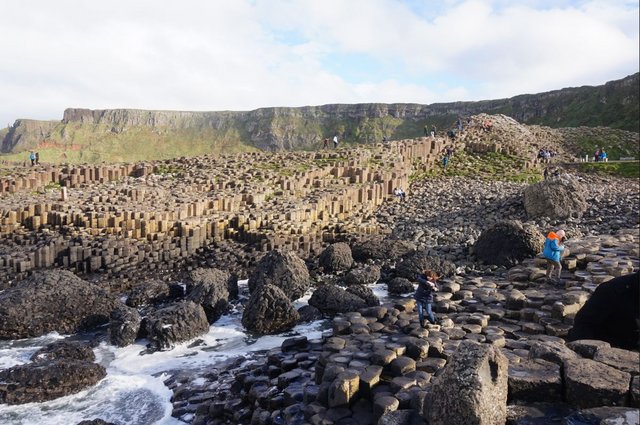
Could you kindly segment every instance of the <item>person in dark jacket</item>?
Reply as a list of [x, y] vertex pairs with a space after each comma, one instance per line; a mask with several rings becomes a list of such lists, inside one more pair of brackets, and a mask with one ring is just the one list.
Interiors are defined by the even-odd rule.
[[419, 320], [422, 327], [425, 327], [424, 318], [424, 313], [425, 311], [428, 319], [431, 324], [436, 324], [437, 322], [432, 310], [432, 304], [434, 301], [434, 292], [437, 291], [437, 284], [438, 276], [433, 270], [424, 270], [422, 274], [417, 276], [418, 286], [414, 296], [417, 302]]

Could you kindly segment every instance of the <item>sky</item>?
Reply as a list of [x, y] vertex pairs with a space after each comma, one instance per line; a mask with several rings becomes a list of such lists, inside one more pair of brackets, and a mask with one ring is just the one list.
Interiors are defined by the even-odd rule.
[[0, 129], [21, 118], [60, 120], [66, 107], [98, 109], [123, 108], [162, 110], [250, 110], [262, 107], [318, 105], [332, 103], [430, 103], [492, 99], [586, 85], [598, 85], [639, 72], [639, 2], [635, 0], [580, 1], [520, 0], [180, 0], [0, 0]]

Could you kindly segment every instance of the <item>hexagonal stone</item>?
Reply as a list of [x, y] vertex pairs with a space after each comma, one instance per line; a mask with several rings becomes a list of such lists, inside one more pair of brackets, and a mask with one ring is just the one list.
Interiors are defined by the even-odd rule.
[[562, 395], [562, 379], [559, 365], [541, 359], [525, 360], [518, 363], [509, 364], [508, 372], [509, 398], [513, 400], [529, 402], [561, 401]]
[[387, 365], [397, 358], [396, 352], [391, 350], [385, 349], [380, 349], [375, 351], [371, 356], [371, 362], [375, 365], [380, 365], [382, 366]]
[[389, 396], [383, 396], [375, 399], [373, 406], [373, 412], [375, 417], [378, 418], [390, 412], [396, 411], [399, 407], [399, 401], [395, 397]]
[[415, 360], [405, 356], [400, 356], [392, 361], [389, 365], [389, 370], [392, 376], [401, 376], [405, 374], [416, 370], [416, 364]]
[[347, 405], [350, 403], [358, 391], [360, 380], [358, 374], [352, 371], [346, 371], [339, 374], [337, 378], [330, 384], [328, 392], [328, 403], [329, 407], [335, 407]]
[[538, 342], [533, 344], [530, 349], [528, 355], [529, 359], [534, 359], [538, 358], [562, 365], [566, 360], [578, 358], [578, 355], [563, 344], [556, 342], [547, 341], [543, 342]]
[[573, 359], [564, 361], [565, 400], [570, 404], [582, 408], [596, 407], [606, 405], [624, 405], [627, 399], [631, 379], [631, 375], [599, 362], [588, 359]]
[[640, 375], [640, 353], [623, 349], [610, 347], [599, 347], [597, 350], [593, 358], [595, 360], [631, 374], [632, 375]]
[[567, 347], [571, 349], [580, 355], [584, 357], [593, 359], [596, 352], [599, 348], [610, 347], [610, 343], [605, 341], [597, 340], [582, 339], [584, 340], [578, 340], [567, 343]]

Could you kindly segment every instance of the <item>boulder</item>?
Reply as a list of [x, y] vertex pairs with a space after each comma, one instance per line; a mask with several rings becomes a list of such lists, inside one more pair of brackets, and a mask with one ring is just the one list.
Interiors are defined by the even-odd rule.
[[281, 289], [292, 301], [302, 297], [310, 286], [310, 278], [308, 270], [305, 264], [293, 251], [272, 250], [260, 260], [255, 270], [248, 280], [249, 289], [252, 294], [257, 287], [267, 284], [273, 285]]
[[539, 359], [533, 360], [526, 360], [516, 363], [510, 363], [508, 369], [508, 376], [509, 398], [512, 401], [516, 400], [520, 402], [549, 402], [562, 400], [562, 378], [560, 370], [560, 366], [554, 363]]
[[523, 225], [520, 221], [514, 220], [507, 220], [498, 223], [487, 229], [482, 232], [474, 246], [474, 252], [478, 259], [488, 264], [492, 264], [500, 266], [512, 267], [525, 259], [534, 257], [541, 252], [544, 246], [545, 237], [532, 225]]
[[219, 319], [222, 315], [228, 311], [229, 303], [228, 305], [229, 294], [227, 281], [221, 279], [217, 280], [209, 279], [200, 282], [194, 286], [184, 299], [191, 301], [202, 306], [209, 322], [212, 323]]
[[107, 323], [112, 310], [122, 303], [96, 286], [79, 278], [69, 271], [61, 270], [42, 270], [34, 273], [31, 277], [0, 293], [0, 339], [17, 339], [40, 336], [55, 331], [65, 335], [91, 329]]
[[587, 190], [576, 178], [569, 175], [556, 176], [528, 186], [524, 191], [524, 206], [527, 213], [530, 217], [535, 218], [547, 217], [551, 219], [564, 219], [572, 217], [581, 217], [587, 209], [588, 205], [586, 199]]
[[95, 385], [106, 376], [106, 371], [101, 365], [86, 361], [70, 359], [59, 359], [21, 365], [0, 371], [0, 403], [13, 404], [36, 403], [42, 402], [73, 394]]
[[75, 425], [117, 425], [111, 422], [107, 422], [101, 419], [95, 419], [91, 420], [84, 420]]
[[127, 298], [126, 305], [130, 307], [138, 307], [160, 303], [168, 299], [170, 295], [170, 286], [164, 281], [157, 279], [150, 279], [134, 287]]
[[111, 344], [119, 347], [123, 347], [132, 344], [136, 339], [140, 330], [141, 322], [141, 317], [137, 310], [123, 305], [117, 307], [110, 313], [109, 338]]
[[588, 359], [574, 359], [565, 361], [563, 370], [565, 386], [565, 399], [570, 405], [582, 408], [587, 408], [611, 405], [623, 406], [627, 403], [631, 379], [631, 375], [599, 362]]
[[357, 296], [365, 302], [367, 307], [372, 307], [380, 305], [380, 301], [371, 288], [366, 286], [360, 285], [355, 285], [347, 288], [346, 292]]
[[170, 349], [177, 343], [186, 341], [208, 332], [209, 326], [206, 315], [203, 308], [199, 305], [189, 301], [184, 301], [166, 307], [149, 314], [144, 320], [143, 324], [149, 340], [151, 348], [158, 350], [165, 350]]
[[409, 280], [405, 278], [396, 277], [390, 281], [387, 285], [388, 291], [390, 294], [399, 295], [415, 292], [415, 287], [413, 283]]
[[426, 269], [430, 269], [434, 271], [441, 277], [453, 276], [455, 273], [455, 265], [451, 262], [436, 256], [429, 255], [426, 251], [419, 251], [406, 255], [396, 266], [395, 273], [397, 277], [403, 277], [411, 280], [415, 280], [416, 276]]
[[346, 271], [350, 269], [353, 263], [353, 259], [351, 249], [347, 243], [339, 242], [329, 246], [319, 255], [319, 265], [322, 267], [324, 271], [329, 273]]
[[479, 344], [465, 339], [459, 345], [441, 374], [432, 381], [431, 390], [432, 397], [427, 400], [428, 421], [430, 425], [459, 425], [476, 424], [481, 425], [504, 424], [506, 420], [506, 410], [508, 386], [508, 359], [495, 347], [488, 344]]
[[396, 260], [416, 250], [416, 245], [409, 241], [394, 239], [386, 239], [378, 237], [368, 239], [357, 242], [352, 245], [352, 254], [355, 260], [362, 262], [370, 259], [379, 260]]
[[600, 340], [608, 342], [614, 347], [626, 349], [637, 349], [638, 339], [638, 321], [640, 314], [640, 276], [637, 272], [615, 278], [600, 284], [575, 316], [573, 327], [569, 332], [568, 337], [569, 341], [588, 339]]
[[317, 308], [310, 305], [306, 305], [298, 308], [298, 313], [300, 317], [299, 322], [303, 323], [304, 322], [310, 322], [322, 319], [322, 312]]
[[238, 289], [237, 278], [234, 274], [215, 268], [197, 268], [189, 273], [185, 280], [187, 288], [187, 292], [193, 291], [195, 287], [202, 285], [206, 287], [216, 287], [221, 292], [223, 291], [222, 287], [226, 285], [226, 290], [228, 294], [227, 299], [234, 299], [238, 297]]
[[344, 280], [345, 285], [363, 285], [372, 284], [376, 282], [380, 279], [381, 273], [381, 268], [376, 265], [368, 265], [368, 266], [357, 268], [351, 270], [345, 275]]
[[299, 314], [283, 290], [273, 285], [267, 283], [260, 286], [254, 290], [243, 311], [242, 322], [243, 326], [249, 331], [261, 334], [273, 334], [283, 332], [291, 329], [300, 318]]
[[339, 313], [355, 312], [362, 308], [367, 307], [366, 302], [361, 298], [334, 285], [328, 284], [316, 289], [309, 300], [309, 304], [319, 309], [324, 315], [333, 316]]
[[45, 363], [54, 360], [64, 359], [79, 360], [90, 362], [95, 361], [95, 355], [90, 346], [86, 343], [78, 341], [59, 340], [41, 348], [34, 353], [31, 358], [31, 361], [37, 363]]

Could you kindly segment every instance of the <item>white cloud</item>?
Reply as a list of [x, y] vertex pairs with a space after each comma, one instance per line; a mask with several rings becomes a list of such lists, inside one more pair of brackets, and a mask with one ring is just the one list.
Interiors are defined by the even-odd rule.
[[63, 0], [3, 1], [3, 24], [0, 34], [0, 127], [18, 118], [60, 119], [65, 107], [207, 110], [245, 110], [259, 107], [368, 102], [432, 102], [496, 98], [586, 84], [599, 84], [639, 71], [638, 2], [618, 1], [562, 2], [475, 0], [442, 2], [430, 10], [428, 2], [418, 14], [404, 2], [395, 0], [284, 0], [184, 1], [152, 0], [98, 2]]

